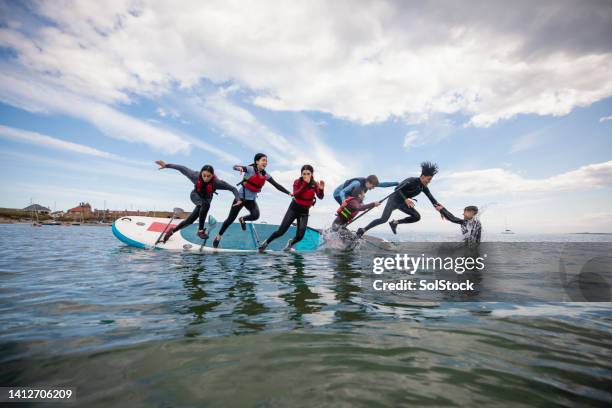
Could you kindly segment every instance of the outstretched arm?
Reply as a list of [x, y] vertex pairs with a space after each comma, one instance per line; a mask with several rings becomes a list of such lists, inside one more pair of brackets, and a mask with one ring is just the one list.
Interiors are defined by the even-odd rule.
[[278, 190], [288, 195], [292, 195], [291, 194], [288, 190], [278, 183], [271, 177], [269, 177], [267, 181], [268, 181]]
[[433, 196], [430, 191], [428, 187], [424, 186], [426, 187], [423, 187], [423, 191], [428, 198], [432, 204], [432, 205], [437, 206], [435, 205], [439, 204], [435, 198]]
[[387, 187], [394, 187], [399, 185], [399, 182], [380, 182], [378, 185], [378, 187], [384, 188]]
[[241, 198], [238, 191], [235, 187], [224, 181], [220, 179], [216, 179], [216, 186], [218, 190], [224, 190], [231, 191], [234, 195], [236, 200], [240, 201], [242, 199]]
[[154, 162], [160, 166], [159, 170], [167, 168], [178, 170], [180, 172], [184, 175], [191, 181], [195, 183], [198, 177], [198, 172], [181, 165], [172, 164], [166, 163], [162, 160], [157, 160], [159, 161]]
[[436, 208], [440, 208], [439, 210], [443, 217], [449, 221], [456, 224], [463, 224], [464, 220], [459, 218], [455, 216], [449, 211], [445, 208], [440, 205], [440, 206]]
[[355, 180], [341, 190], [339, 194], [341, 201], [344, 201], [347, 195], [351, 194], [354, 188], [360, 186], [359, 180]]

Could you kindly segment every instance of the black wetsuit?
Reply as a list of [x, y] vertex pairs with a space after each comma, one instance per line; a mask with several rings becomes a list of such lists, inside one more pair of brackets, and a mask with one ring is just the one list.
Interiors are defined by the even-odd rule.
[[[190, 196], [190, 200], [195, 204], [195, 207], [189, 216], [175, 227], [173, 231], [175, 232], [187, 226], [192, 224], [195, 220], [199, 218], [198, 230], [203, 230], [205, 221], [210, 207], [213, 196], [213, 194], [200, 193], [196, 190], [195, 185], [197, 184], [200, 173], [181, 165], [171, 164], [166, 164], [166, 168], [174, 169], [179, 171], [195, 184]], [[232, 192], [237, 200], [239, 197], [238, 191], [235, 187], [224, 181], [215, 177], [211, 181], [213, 183], [213, 191], [218, 190], [227, 190]], [[206, 183], [201, 190], [206, 192]]]
[[399, 220], [396, 223], [401, 224], [418, 222], [421, 216], [417, 210], [406, 205], [405, 199], [414, 197], [423, 192], [429, 198], [430, 202], [434, 205], [438, 204], [437, 200], [433, 197], [427, 186], [422, 185], [419, 177], [411, 177], [402, 181], [396, 189], [394, 194], [389, 198], [380, 218], [374, 220], [365, 227], [364, 232], [388, 221], [391, 215], [394, 210], [400, 210], [409, 216]]
[[465, 243], [470, 246], [478, 245], [480, 243], [481, 237], [482, 226], [479, 220], [474, 218], [469, 220], [456, 217], [445, 208], [441, 208], [440, 212], [446, 219], [453, 223], [461, 225], [461, 229], [464, 239]]
[[[229, 226], [234, 222], [242, 208], [245, 207], [249, 211], [249, 215], [243, 217], [243, 221], [254, 221], [258, 219], [260, 215], [260, 211], [255, 198], [251, 199], [245, 198], [251, 196], [256, 197], [256, 194], [251, 193], [247, 193], [243, 184], [239, 192], [239, 196], [242, 201], [242, 205], [234, 206], [236, 202], [235, 200], [227, 217], [218, 233], [219, 235], [223, 235]], [[290, 192], [277, 182], [270, 176], [265, 173], [266, 177], [266, 181], [273, 185], [276, 189], [290, 196]], [[243, 172], [247, 173], [254, 167], [241, 166]]]
[[[285, 234], [293, 222], [293, 221], [297, 221], [297, 231], [295, 236], [291, 241], [291, 246], [302, 240], [305, 234], [308, 222], [309, 212], [310, 207], [299, 204], [292, 200], [286, 213], [278, 229], [271, 234], [265, 241], [269, 244], [274, 240]], [[298, 196], [301, 190], [307, 186], [300, 188], [299, 179], [294, 182], [294, 196]], [[314, 192], [319, 199], [324, 199], [324, 191], [316, 187]]]

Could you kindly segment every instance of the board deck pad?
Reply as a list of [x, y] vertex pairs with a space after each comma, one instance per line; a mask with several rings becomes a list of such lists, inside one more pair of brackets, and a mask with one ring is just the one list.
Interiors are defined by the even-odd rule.
[[[198, 223], [192, 224], [173, 234], [167, 243], [156, 242], [170, 221], [170, 219], [135, 216], [118, 218], [113, 224], [112, 232], [117, 238], [128, 245], [143, 248], [152, 248], [197, 251], [201, 250], [206, 252], [217, 251], [255, 251], [260, 243], [272, 234], [279, 226], [274, 224], [252, 223], [247, 223], [247, 230], [243, 231], [238, 223], [231, 224], [224, 234], [218, 249], [212, 248], [212, 243], [222, 224], [220, 222], [210, 226], [206, 225], [209, 238], [202, 248], [204, 241], [197, 236]], [[307, 227], [304, 239], [293, 247], [298, 251], [309, 251], [316, 250], [321, 243], [322, 239], [318, 231]], [[288, 240], [294, 237], [298, 228], [292, 225], [283, 236], [274, 241], [268, 246], [268, 250], [279, 251], [284, 249]], [[170, 226], [176, 226], [179, 221], [174, 219]]]
[[[256, 250], [258, 246], [257, 236], [260, 243], [272, 234], [279, 226], [270, 224], [247, 224], [247, 230], [243, 231], [239, 223], [233, 223], [226, 231], [223, 236], [220, 244], [220, 248], [227, 248], [245, 250]], [[315, 231], [308, 228], [302, 241], [301, 241], [293, 247], [297, 250], [312, 250], [317, 248], [319, 241], [319, 234]], [[283, 250], [287, 243], [287, 241], [295, 236], [297, 229], [295, 226], [291, 226], [286, 234], [271, 243], [268, 247], [269, 250]], [[197, 235], [197, 225], [194, 224], [179, 231], [182, 237], [186, 240], [196, 245], [200, 245], [204, 242]], [[218, 223], [212, 227], [207, 229], [208, 234], [210, 238], [206, 241], [206, 247], [212, 247], [212, 242], [221, 227], [222, 223]]]

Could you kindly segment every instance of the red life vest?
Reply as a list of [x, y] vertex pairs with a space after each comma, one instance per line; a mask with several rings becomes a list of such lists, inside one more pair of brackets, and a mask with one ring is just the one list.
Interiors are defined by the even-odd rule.
[[[294, 199], [296, 203], [302, 206], [309, 207], [314, 205], [316, 201], [316, 196], [315, 198], [316, 190], [316, 186], [306, 187], [299, 195], [294, 195]], [[295, 181], [294, 186], [294, 190], [301, 190], [305, 183], [301, 178]]]
[[348, 204], [353, 200], [357, 200], [357, 198], [350, 196], [343, 201], [341, 206], [340, 206], [336, 212], [336, 215], [341, 219], [346, 222], [350, 221], [357, 215], [359, 211], [355, 210], [351, 210], [348, 208]]
[[242, 183], [244, 187], [255, 193], [259, 193], [267, 180], [267, 176], [260, 174], [254, 165], [255, 173], [248, 178], [244, 178]]
[[209, 183], [204, 183], [200, 175], [200, 178], [199, 176], [196, 185], [196, 190], [199, 195], [208, 198], [213, 196], [211, 195], [215, 192], [214, 183], [215, 179], [216, 181], [216, 176], [215, 178], [214, 174]]

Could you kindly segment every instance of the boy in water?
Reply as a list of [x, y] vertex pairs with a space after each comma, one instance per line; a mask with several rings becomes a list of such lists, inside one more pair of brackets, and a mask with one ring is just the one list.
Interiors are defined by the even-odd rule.
[[475, 206], [468, 206], [464, 208], [463, 219], [456, 217], [440, 204], [437, 204], [435, 207], [441, 214], [443, 218], [453, 223], [461, 225], [461, 230], [464, 238], [464, 242], [469, 246], [475, 246], [480, 243], [481, 237], [482, 225], [476, 216], [478, 212], [478, 208]]

